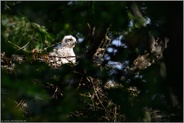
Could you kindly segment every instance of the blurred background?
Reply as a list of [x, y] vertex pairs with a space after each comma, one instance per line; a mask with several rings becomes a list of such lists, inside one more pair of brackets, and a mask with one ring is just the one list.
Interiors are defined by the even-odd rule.
[[[110, 122], [125, 121], [145, 121], [147, 122], [154, 121], [158, 122], [163, 121], [168, 122], [172, 121], [179, 122], [183, 122], [183, 1], [156, 2], [149, 2], [145, 1], [141, 2], [104, 2], [54, 1], [40, 2], [16, 1], [12, 2], [8, 1], [1, 1], [1, 101], [1, 121], [47, 121], [112, 121]], [[50, 51], [61, 41], [64, 36], [69, 34], [73, 35], [78, 41], [74, 49], [77, 59], [76, 65], [62, 65], [61, 69], [51, 69], [46, 63], [35, 60], [33, 50], [35, 49], [39, 51], [39, 55], [42, 56]], [[167, 48], [162, 53], [162, 57], [148, 67], [141, 69], [131, 70], [132, 66], [135, 66], [135, 59], [150, 52], [150, 35], [162, 43], [168, 38]], [[103, 54], [93, 57], [98, 48], [103, 48]]]

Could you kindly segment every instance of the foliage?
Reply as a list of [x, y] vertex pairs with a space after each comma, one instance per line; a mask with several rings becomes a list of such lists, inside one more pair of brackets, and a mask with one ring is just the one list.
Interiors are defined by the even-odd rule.
[[[41, 121], [51, 122], [64, 121], [111, 121], [115, 122], [122, 121], [182, 121], [182, 103], [181, 98], [177, 100], [177, 94], [180, 98], [182, 93], [176, 91], [182, 82], [179, 78], [176, 88], [172, 88], [171, 84], [166, 84], [169, 80], [167, 73], [171, 76], [172, 70], [168, 61], [173, 58], [169, 58], [165, 54], [169, 45], [168, 40], [171, 39], [169, 42], [174, 42], [179, 36], [181, 30], [177, 30], [178, 34], [170, 36], [173, 30], [166, 31], [170, 26], [175, 29], [168, 20], [172, 17], [164, 13], [160, 13], [154, 9], [150, 2], [81, 2], [77, 1], [63, 2], [6, 2], [2, 2], [1, 27], [2, 32], [1, 35], [2, 43], [1, 50], [1, 95], [2, 121]], [[77, 55], [77, 64], [65, 64], [57, 69], [50, 68], [45, 60], [47, 55], [61, 40], [66, 34], [71, 34], [79, 40], [74, 50]], [[167, 8], [178, 6], [179, 2], [174, 2], [171, 7], [169, 2], [159, 2], [155, 5], [161, 6], [161, 10], [165, 10], [172, 11]], [[174, 11], [179, 14], [183, 10], [179, 8]], [[35, 59], [39, 56], [42, 60]], [[173, 73], [173, 76], [181, 77]]]

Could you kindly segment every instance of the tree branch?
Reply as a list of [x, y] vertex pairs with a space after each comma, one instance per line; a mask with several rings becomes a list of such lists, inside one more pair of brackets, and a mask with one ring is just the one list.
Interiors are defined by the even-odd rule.
[[106, 26], [97, 27], [93, 27], [91, 31], [91, 33], [88, 39], [90, 44], [90, 46], [87, 50], [85, 54], [85, 55], [90, 61], [93, 57], [93, 56], [101, 43], [105, 38], [107, 32], [109, 28], [109, 25], [104, 25]]
[[130, 10], [132, 14], [135, 18], [135, 22], [136, 21], [144, 27], [146, 26], [145, 18], [143, 17], [141, 12], [138, 6], [135, 2], [132, 2], [130, 6]]

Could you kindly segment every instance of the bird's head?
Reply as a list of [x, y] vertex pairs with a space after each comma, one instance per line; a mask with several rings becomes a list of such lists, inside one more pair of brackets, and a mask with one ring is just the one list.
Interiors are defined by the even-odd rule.
[[64, 37], [61, 44], [63, 46], [73, 48], [75, 45], [77, 41], [76, 42], [76, 38], [71, 35], [68, 35], [64, 36]]

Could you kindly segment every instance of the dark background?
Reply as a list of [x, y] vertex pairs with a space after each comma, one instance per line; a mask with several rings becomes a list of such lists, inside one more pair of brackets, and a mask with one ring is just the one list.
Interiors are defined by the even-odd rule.
[[[83, 42], [78, 44], [74, 49], [77, 55], [82, 56], [86, 52], [88, 47], [91, 47], [88, 36], [91, 33], [87, 25], [88, 22], [91, 27], [95, 27], [100, 30], [102, 30], [110, 24], [111, 26], [110, 30], [111, 38], [114, 39], [123, 33], [130, 29], [129, 24], [130, 19], [128, 15], [130, 2], [58, 2], [21, 2], [9, 2], [1, 1], [1, 8], [2, 20], [16, 16], [20, 19], [22, 15], [27, 18], [29, 22], [33, 22], [43, 26], [47, 33], [39, 33], [37, 38], [41, 39], [31, 47], [26, 49], [29, 53], [35, 47], [43, 43], [47, 38], [48, 45], [53, 44], [61, 40], [64, 35], [70, 34], [74, 35], [77, 39], [84, 38]], [[160, 38], [168, 37], [169, 39], [168, 47], [164, 52], [164, 60], [167, 70], [167, 77], [159, 85], [159, 92], [163, 93], [165, 98], [163, 102], [166, 102], [167, 110], [170, 114], [175, 113], [176, 115], [168, 120], [173, 121], [182, 121], [183, 119], [183, 45], [183, 2], [174, 2], [170, 1], [158, 2], [136, 2], [140, 9], [144, 17], [149, 17], [152, 23], [145, 28], [151, 31], [156, 31], [159, 35]], [[30, 35], [37, 31], [36, 29], [32, 32], [26, 33], [25, 38], [21, 39], [19, 37], [23, 37], [22, 32], [14, 33], [8, 33], [11, 35], [8, 39], [3, 36], [7, 33], [6, 29], [10, 27], [1, 24], [1, 34], [2, 38], [1, 47], [1, 52], [7, 52], [8, 55], [21, 52], [14, 49], [9, 45], [6, 42], [11, 39], [16, 45], [18, 40], [21, 47], [26, 43], [26, 36]], [[80, 63], [80, 59], [78, 68], [85, 69], [97, 73], [98, 69], [92, 66], [90, 62], [85, 60]], [[2, 70], [2, 87], [7, 89], [14, 79], [8, 75], [4, 74]], [[123, 56], [119, 57], [113, 56], [112, 61], [114, 57], [117, 61], [121, 61], [125, 59], [132, 58], [124, 55], [125, 50], [120, 49], [118, 56]], [[130, 120], [126, 121], [138, 121], [139, 115], [137, 119], [129, 114], [133, 112], [126, 112], [122, 111]], [[9, 114], [13, 110], [8, 109], [6, 114], [1, 117], [5, 119], [12, 118]], [[38, 112], [44, 115], [37, 119], [33, 114], [33, 119], [29, 118], [33, 121], [39, 120], [46, 115], [47, 117], [47, 113], [44, 114], [42, 111]], [[63, 67], [64, 75], [76, 76], [68, 72], [68, 66], [65, 70]], [[58, 118], [56, 110], [55, 112], [56, 117], [52, 117], [50, 116], [44, 120], [48, 121], [55, 119], [53, 118]], [[18, 100], [23, 97], [19, 94], [12, 99]], [[23, 90], [24, 95], [27, 99], [27, 92]], [[87, 114], [87, 118], [90, 122], [91, 119], [89, 118], [91, 114]], [[23, 71], [27, 67], [20, 67], [19, 69]], [[115, 96], [112, 98], [109, 93], [109, 98], [116, 99], [114, 98], [120, 98]], [[177, 103], [180, 108], [173, 104], [173, 101]], [[31, 79], [35, 78], [35, 74], [29, 78]], [[65, 120], [65, 115], [64, 118], [58, 119], [60, 121]], [[45, 72], [38, 75], [45, 76]], [[18, 78], [18, 82], [25, 81]], [[152, 78], [151, 73], [147, 78]], [[147, 106], [146, 102], [141, 107]], [[17, 87], [9, 87], [11, 88], [18, 89]], [[44, 80], [40, 76], [39, 80]], [[158, 103], [152, 105], [162, 105]], [[53, 109], [48, 108], [48, 112]], [[139, 108], [135, 112], [139, 113]], [[139, 29], [144, 29], [145, 27], [141, 27]], [[114, 93], [123, 93], [118, 91]], [[57, 105], [61, 103], [56, 101]], [[20, 30], [25, 27], [23, 25]], [[97, 35], [101, 35], [100, 31]], [[4, 101], [9, 105], [8, 101]], [[71, 111], [75, 111], [74, 107]], [[42, 67], [46, 70], [47, 67]], [[89, 72], [89, 75], [94, 73]], [[43, 47], [47, 45], [44, 43]], [[73, 90], [68, 92], [73, 92], [75, 96]], [[132, 52], [129, 48], [128, 51]], [[140, 35], [144, 38], [144, 35]], [[49, 38], [50, 35], [53, 38]], [[112, 79], [112, 76], [108, 77]], [[64, 105], [64, 102], [60, 102]], [[45, 38], [40, 38], [42, 36]], [[32, 74], [33, 71], [29, 73]], [[13, 118], [17, 118], [13, 116]]]

